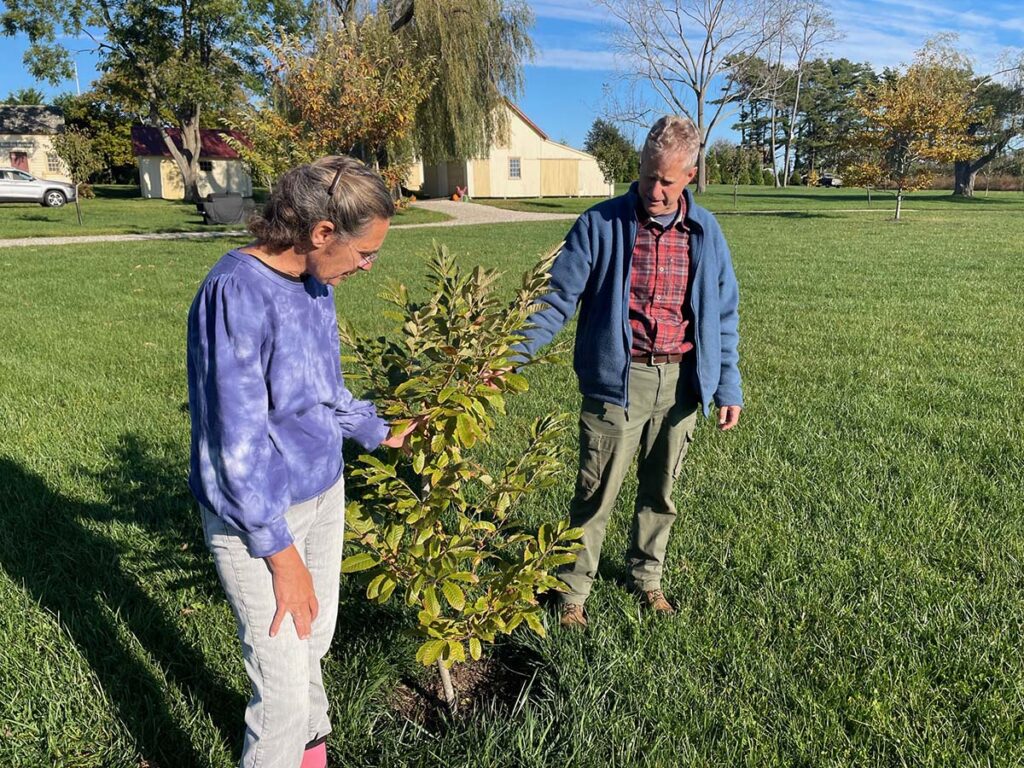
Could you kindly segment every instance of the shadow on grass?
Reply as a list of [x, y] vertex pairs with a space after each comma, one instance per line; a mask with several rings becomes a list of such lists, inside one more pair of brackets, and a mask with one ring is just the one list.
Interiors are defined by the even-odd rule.
[[[219, 590], [212, 564], [206, 557], [199, 524], [184, 481], [183, 467], [154, 453], [143, 439], [128, 434], [116, 446], [110, 467], [98, 476], [109, 503], [84, 502], [67, 497], [49, 487], [44, 480], [6, 457], [0, 459], [0, 506], [4, 512], [4, 536], [0, 538], [0, 564], [15, 582], [21, 583], [44, 609], [56, 616], [90, 666], [146, 761], [165, 766], [208, 765], [208, 756], [199, 752], [182, 725], [182, 717], [169, 710], [165, 681], [153, 671], [146, 657], [151, 657], [186, 697], [201, 700], [214, 723], [237, 752], [242, 733], [239, 715], [246, 705], [243, 697], [210, 672], [201, 650], [184, 637], [173, 615], [149, 595], [142, 585], [157, 572], [182, 573], [182, 584], [198, 585], [210, 593]], [[160, 552], [140, 568], [132, 562], [135, 553], [102, 533], [103, 523], [142, 527]], [[144, 649], [144, 654], [125, 640], [117, 616]]]

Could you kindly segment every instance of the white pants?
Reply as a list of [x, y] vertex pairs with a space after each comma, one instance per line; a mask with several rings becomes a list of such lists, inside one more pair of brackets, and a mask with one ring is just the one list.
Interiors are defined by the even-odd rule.
[[285, 516], [296, 547], [311, 574], [320, 610], [308, 640], [300, 640], [290, 616], [285, 618], [275, 638], [268, 634], [276, 609], [271, 572], [264, 560], [249, 555], [243, 534], [230, 527], [209, 510], [202, 509], [205, 541], [213, 556], [216, 569], [236, 619], [245, 666], [252, 685], [252, 695], [245, 714], [246, 729], [240, 766], [244, 768], [298, 768], [307, 743], [325, 736], [331, 728], [328, 716], [328, 703], [322, 681], [321, 661], [331, 645], [337, 619], [344, 526], [344, 480], [340, 480], [319, 497], [290, 507]]

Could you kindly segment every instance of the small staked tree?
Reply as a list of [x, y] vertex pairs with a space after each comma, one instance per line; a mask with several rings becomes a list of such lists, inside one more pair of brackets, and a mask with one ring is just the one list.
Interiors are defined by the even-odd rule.
[[83, 224], [80, 202], [82, 185], [94, 174], [103, 169], [102, 156], [97, 150], [92, 139], [76, 128], [68, 128], [63, 132], [54, 136], [51, 141], [55, 151], [63, 163], [76, 188], [75, 205], [79, 225]]
[[343, 573], [364, 572], [368, 598], [382, 604], [395, 595], [417, 611], [417, 631], [422, 641], [415, 658], [424, 665], [437, 665], [449, 707], [454, 707], [455, 698], [448, 669], [453, 664], [482, 658], [483, 644], [524, 624], [542, 637], [545, 633], [537, 594], [561, 587], [552, 570], [574, 560], [580, 531], [564, 521], [527, 531], [517, 510], [527, 496], [550, 484], [562, 465], [560, 457], [565, 416], [542, 416], [527, 429], [527, 446], [498, 468], [485, 467], [475, 449], [488, 440], [508, 395], [527, 390], [526, 378], [510, 370], [518, 363], [513, 349], [547, 285], [547, 272], [554, 254], [525, 275], [521, 287], [511, 302], [501, 301], [493, 291], [498, 274], [478, 268], [466, 275], [443, 246], [430, 262], [430, 298], [424, 303], [413, 302], [404, 286], [393, 287], [384, 297], [399, 310], [392, 313], [402, 331], [399, 339], [360, 340], [344, 326], [341, 339], [355, 354], [345, 358], [346, 370], [368, 379], [372, 399], [397, 432], [416, 427], [406, 441], [406, 452], [391, 450], [384, 459], [364, 455], [351, 475], [361, 485], [360, 498], [348, 505], [347, 516], [354, 551], [343, 560]]
[[866, 121], [866, 127], [852, 140], [851, 153], [855, 159], [842, 174], [844, 178], [855, 179], [854, 184], [886, 188], [896, 196], [895, 220], [899, 220], [904, 196], [923, 187], [933, 178], [937, 164], [947, 164], [970, 157], [976, 152], [968, 133], [971, 102], [961, 68], [950, 65], [942, 55], [942, 47], [929, 44], [922, 49], [905, 72], [894, 72], [873, 88], [859, 94], [856, 103]]

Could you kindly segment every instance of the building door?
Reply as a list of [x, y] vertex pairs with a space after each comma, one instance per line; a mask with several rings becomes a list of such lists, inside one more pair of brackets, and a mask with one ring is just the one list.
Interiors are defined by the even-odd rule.
[[10, 154], [10, 162], [12, 167], [28, 172], [29, 171], [28, 154], [24, 152], [16, 152], [12, 151]]
[[574, 159], [541, 159], [541, 196], [571, 196], [579, 194], [579, 161]]

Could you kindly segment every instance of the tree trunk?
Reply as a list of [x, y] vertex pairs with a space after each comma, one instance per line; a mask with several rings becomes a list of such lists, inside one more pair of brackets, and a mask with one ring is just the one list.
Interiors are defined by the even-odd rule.
[[80, 185], [76, 183], [75, 188], [75, 204], [78, 223], [81, 227], [83, 221], [80, 204]]
[[789, 164], [791, 149], [794, 143], [796, 128], [796, 119], [798, 114], [802, 80], [802, 61], [797, 66], [797, 77], [794, 101], [790, 113], [790, 120], [788, 136], [786, 142], [784, 156], [784, 179], [783, 186], [788, 186]]
[[896, 197], [896, 206], [894, 220], [899, 221], [900, 219], [902, 203], [903, 196], [902, 191], [898, 191]]
[[199, 199], [198, 188], [198, 177], [199, 157], [201, 145], [201, 137], [199, 125], [199, 110], [195, 107], [193, 114], [181, 121], [180, 134], [182, 146], [180, 150], [168, 132], [161, 123], [157, 112], [151, 113], [151, 120], [157, 127], [172, 158], [175, 162], [182, 176], [184, 189], [184, 198], [186, 202], [194, 202]]
[[450, 713], [456, 712], [457, 701], [451, 679], [449, 670], [439, 658], [436, 663], [439, 675], [441, 680], [445, 698], [445, 702]]
[[970, 161], [956, 161], [954, 168], [954, 195], [969, 197], [973, 197], [975, 182], [978, 170]]
[[703, 194], [706, 190], [707, 186], [706, 163], [706, 146], [708, 138], [708, 132], [705, 125], [704, 102], [704, 92], [696, 93], [697, 109], [697, 125], [698, 133], [701, 139], [698, 155], [697, 194]]

